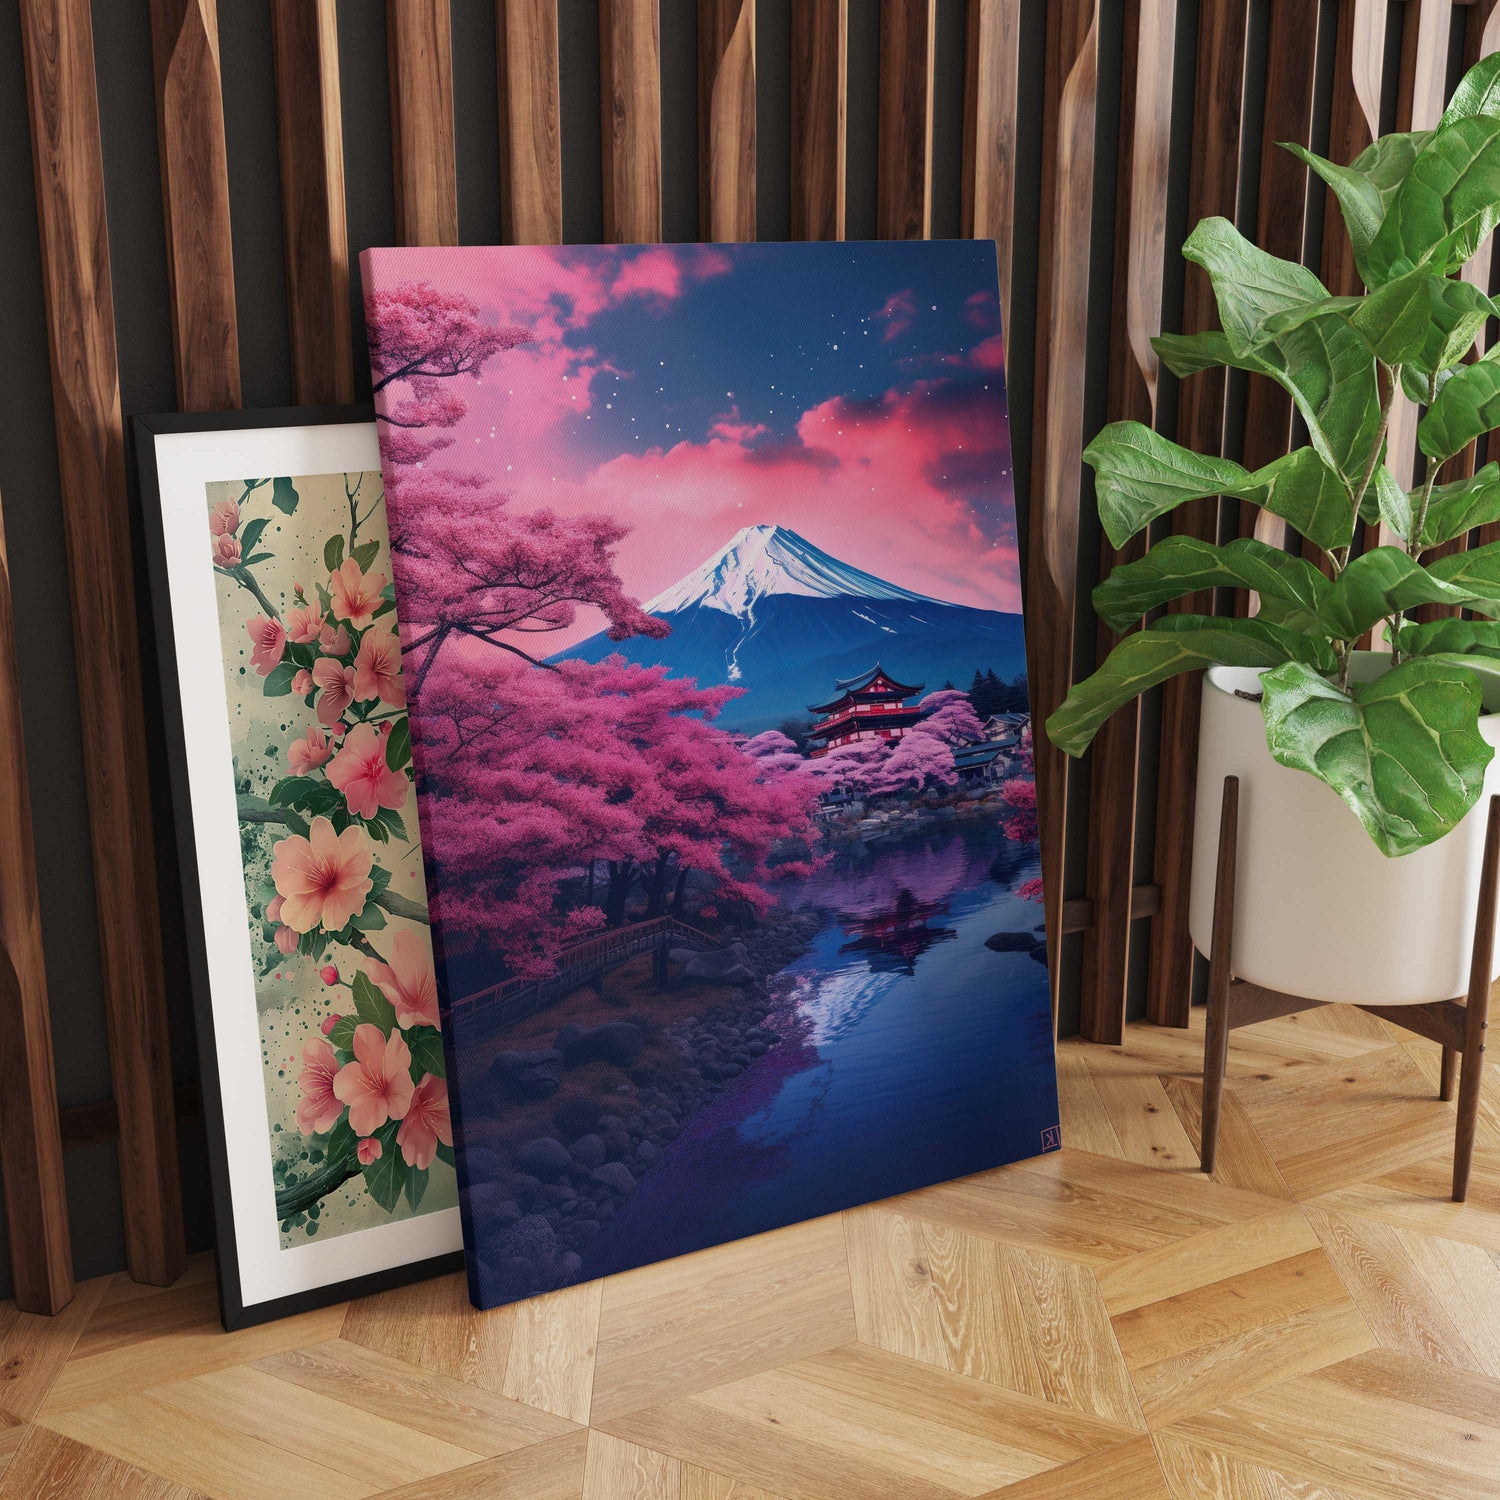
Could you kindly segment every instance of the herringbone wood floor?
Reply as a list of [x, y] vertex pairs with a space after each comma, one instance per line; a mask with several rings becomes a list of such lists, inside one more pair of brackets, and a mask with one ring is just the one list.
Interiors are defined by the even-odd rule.
[[455, 1277], [230, 1336], [218, 1331], [208, 1261], [165, 1292], [110, 1277], [87, 1285], [58, 1320], [0, 1313], [0, 1500], [76, 1497], [384, 1497], [388, 1500], [875, 1500], [1005, 1496], [1007, 1500], [1471, 1500], [1500, 1493], [1500, 1081], [1489, 1089], [1469, 1205], [1446, 1200], [1454, 1111], [1436, 1100], [1438, 1051], [1354, 1010], [1330, 1009], [1235, 1033], [1219, 1172], [1211, 1182], [1195, 1170], [1201, 1016], [1188, 1034], [1135, 1026], [1121, 1048], [1061, 1047], [1065, 1151], [480, 1316]]

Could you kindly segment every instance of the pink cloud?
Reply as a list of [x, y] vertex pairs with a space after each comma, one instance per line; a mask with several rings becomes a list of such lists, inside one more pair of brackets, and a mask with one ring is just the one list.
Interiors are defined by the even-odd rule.
[[711, 436], [745, 442], [765, 434], [768, 430], [765, 424], [743, 422], [737, 404], [727, 413], [720, 415], [709, 429]]
[[681, 257], [664, 247], [643, 251], [627, 260], [611, 285], [610, 298], [617, 302], [631, 296], [639, 295], [672, 301], [681, 295], [683, 287], [683, 268]]
[[911, 326], [916, 317], [917, 309], [914, 292], [909, 288], [892, 294], [871, 317], [885, 322], [886, 326], [882, 334], [882, 341], [889, 343]]
[[974, 326], [982, 329], [993, 325], [995, 316], [993, 311], [997, 300], [995, 293], [981, 290], [970, 295], [965, 302], [965, 317]]

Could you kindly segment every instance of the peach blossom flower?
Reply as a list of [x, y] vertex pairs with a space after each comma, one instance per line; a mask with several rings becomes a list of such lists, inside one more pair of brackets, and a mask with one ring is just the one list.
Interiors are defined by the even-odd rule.
[[335, 627], [324, 623], [319, 634], [319, 646], [321, 651], [328, 655], [341, 657], [347, 654], [350, 648], [350, 640], [347, 629], [342, 625]]
[[369, 877], [373, 853], [368, 834], [356, 824], [335, 835], [330, 819], [320, 816], [312, 820], [308, 838], [293, 834], [273, 845], [272, 880], [284, 900], [282, 915], [285, 924], [301, 934], [321, 924], [330, 932], [341, 930], [364, 907], [366, 896], [374, 884]]
[[313, 684], [321, 690], [316, 710], [318, 719], [325, 725], [334, 725], [354, 699], [355, 669], [351, 666], [344, 666], [329, 656], [319, 657], [312, 670]]
[[362, 639], [355, 662], [354, 690], [356, 699], [365, 700], [378, 697], [391, 706], [404, 706], [406, 698], [401, 676], [401, 650], [398, 640], [382, 626], [371, 629]]
[[329, 758], [333, 749], [326, 735], [315, 726], [311, 726], [305, 737], [292, 742], [288, 749], [288, 763], [293, 774], [302, 776], [323, 765]]
[[[339, 971], [335, 965], [328, 964], [319, 969], [319, 975], [325, 985], [330, 986], [337, 985], [340, 981]], [[335, 1022], [338, 1018], [336, 1013], [332, 1018]]]
[[293, 693], [303, 696], [312, 691], [315, 685], [311, 672], [305, 669], [301, 669], [295, 673], [292, 682]]
[[213, 545], [214, 561], [220, 568], [231, 569], [237, 566], [241, 559], [241, 544], [236, 536], [225, 534], [214, 538]]
[[319, 1026], [324, 1036], [332, 1035], [331, 1033], [336, 1026], [341, 1017], [339, 1013], [330, 1013]]
[[346, 621], [354, 628], [362, 630], [369, 626], [376, 610], [383, 604], [382, 593], [387, 581], [385, 575], [378, 573], [364, 574], [354, 558], [348, 558], [331, 575], [332, 611], [336, 618]]
[[357, 1157], [361, 1165], [368, 1166], [383, 1156], [383, 1146], [379, 1139], [372, 1137], [367, 1137], [359, 1140], [357, 1147]]
[[334, 1096], [333, 1087], [335, 1076], [339, 1069], [335, 1053], [326, 1041], [311, 1040], [305, 1044], [303, 1052], [304, 1065], [299, 1076], [301, 1095], [296, 1108], [296, 1118], [299, 1129], [304, 1135], [325, 1133], [335, 1125], [343, 1110], [343, 1104]]
[[310, 643], [318, 640], [322, 629], [321, 613], [316, 607], [308, 605], [299, 605], [288, 610], [286, 621], [286, 628], [289, 639], [296, 643]]
[[368, 975], [394, 1007], [398, 1025], [404, 1028], [420, 1024], [436, 1027], [440, 1024], [431, 943], [426, 935], [411, 929], [404, 929], [396, 935], [391, 952], [391, 965], [371, 961], [367, 967]]
[[264, 616], [258, 616], [246, 622], [247, 631], [253, 644], [251, 662], [261, 676], [267, 676], [280, 661], [284, 653], [286, 642], [286, 635], [280, 621]]
[[450, 1147], [453, 1143], [450, 1110], [446, 1082], [426, 1073], [412, 1094], [403, 1120], [397, 1134], [397, 1142], [408, 1165], [420, 1169], [428, 1168], [434, 1159], [438, 1142]]
[[284, 955], [288, 956], [297, 950], [299, 939], [298, 935], [290, 926], [282, 925], [276, 928], [273, 939], [276, 947]]
[[409, 1048], [397, 1031], [387, 1039], [376, 1025], [365, 1023], [355, 1028], [352, 1046], [355, 1060], [340, 1068], [333, 1081], [333, 1093], [350, 1107], [349, 1124], [357, 1135], [370, 1136], [390, 1119], [400, 1119], [406, 1114], [413, 1096]]
[[266, 905], [265, 916], [267, 921], [275, 923], [280, 921], [283, 904], [283, 899], [278, 895]]
[[405, 773], [391, 770], [386, 763], [384, 743], [372, 725], [361, 723], [349, 731], [328, 768], [328, 780], [343, 793], [350, 813], [365, 818], [374, 818], [381, 807], [399, 809], [406, 800], [408, 785]]
[[211, 535], [217, 537], [233, 534], [237, 529], [240, 518], [239, 506], [236, 502], [227, 499], [217, 502], [211, 509], [209, 523]]

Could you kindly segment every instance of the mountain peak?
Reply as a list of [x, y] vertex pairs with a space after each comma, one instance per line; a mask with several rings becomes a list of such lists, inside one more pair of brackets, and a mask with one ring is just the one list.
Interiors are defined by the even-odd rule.
[[813, 597], [919, 601], [925, 604], [942, 603], [888, 582], [829, 555], [791, 529], [767, 522], [741, 528], [721, 549], [643, 607], [650, 614], [669, 614], [697, 607], [716, 609], [738, 618], [753, 616], [757, 602], [768, 595], [786, 594]]

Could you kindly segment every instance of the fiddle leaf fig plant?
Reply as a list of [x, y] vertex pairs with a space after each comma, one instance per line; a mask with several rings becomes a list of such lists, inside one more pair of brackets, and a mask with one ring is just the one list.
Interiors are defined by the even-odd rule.
[[[1116, 567], [1092, 596], [1100, 619], [1122, 631], [1171, 601], [1214, 588], [1249, 590], [1259, 603], [1249, 619], [1167, 612], [1127, 635], [1047, 720], [1047, 735], [1066, 753], [1080, 756], [1113, 711], [1171, 675], [1216, 664], [1259, 669], [1268, 748], [1278, 763], [1315, 775], [1339, 793], [1386, 856], [1409, 853], [1447, 834], [1478, 800], [1493, 749], [1480, 733], [1481, 676], [1500, 673], [1500, 542], [1440, 556], [1433, 549], [1500, 519], [1500, 466], [1491, 462], [1468, 478], [1448, 466], [1478, 437], [1500, 424], [1500, 344], [1474, 359], [1475, 339], [1500, 305], [1459, 275], [1500, 221], [1500, 54], [1469, 71], [1435, 129], [1384, 136], [1343, 167], [1294, 144], [1286, 146], [1328, 184], [1339, 203], [1366, 292], [1333, 297], [1310, 270], [1259, 250], [1222, 217], [1198, 224], [1183, 253], [1207, 272], [1222, 330], [1154, 339], [1161, 361], [1180, 378], [1224, 366], [1273, 380], [1287, 390], [1306, 428], [1309, 444], [1256, 470], [1180, 446], [1137, 422], [1110, 423], [1087, 448], [1103, 530], [1116, 548], [1185, 502], [1217, 496], [1248, 502], [1286, 523], [1321, 556], [1322, 566], [1250, 536], [1220, 546], [1188, 536], [1166, 536], [1135, 561]], [[1425, 410], [1416, 431], [1425, 470], [1416, 489], [1404, 490], [1386, 464], [1387, 436], [1398, 391]], [[1357, 645], [1372, 631], [1388, 648], [1384, 670], [1372, 680], [1350, 680]], [[1481, 616], [1414, 623], [1409, 612], [1431, 603]], [[1378, 524], [1389, 541], [1357, 552], [1359, 523]]]

